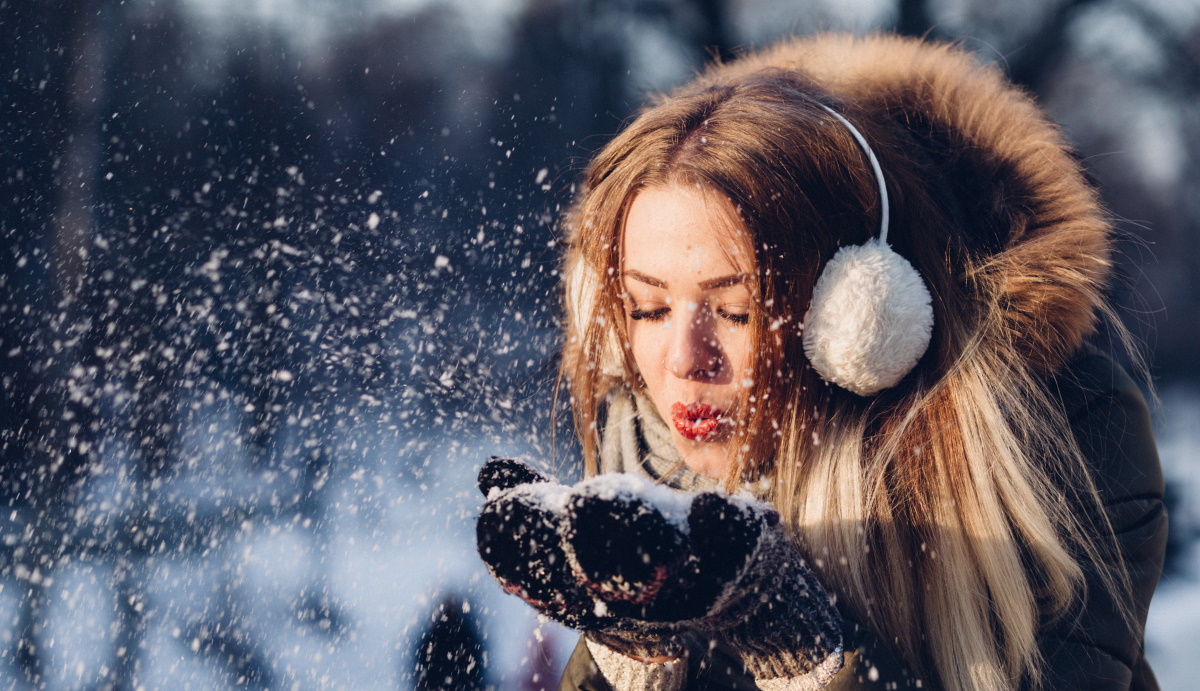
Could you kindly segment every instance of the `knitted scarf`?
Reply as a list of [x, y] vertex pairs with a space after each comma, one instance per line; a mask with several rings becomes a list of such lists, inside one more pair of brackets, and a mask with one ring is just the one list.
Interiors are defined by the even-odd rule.
[[654, 405], [644, 397], [626, 390], [621, 390], [611, 395], [604, 423], [599, 456], [601, 473], [619, 472], [643, 475], [661, 484], [687, 492], [693, 492], [716, 488], [720, 485], [720, 480], [698, 474], [685, 465], [671, 438], [670, 428], [657, 412]]

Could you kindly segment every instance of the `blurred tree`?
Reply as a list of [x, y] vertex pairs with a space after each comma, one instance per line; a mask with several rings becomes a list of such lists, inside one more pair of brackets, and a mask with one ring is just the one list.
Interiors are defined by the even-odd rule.
[[114, 30], [124, 16], [119, 3], [111, 0], [59, 0], [35, 3], [3, 3], [3, 23], [13, 44], [0, 60], [4, 78], [5, 121], [0, 127], [12, 153], [3, 157], [3, 177], [11, 197], [0, 206], [0, 235], [6, 243], [0, 264], [0, 448], [0, 498], [22, 525], [24, 540], [4, 547], [2, 571], [29, 574], [18, 620], [14, 656], [29, 684], [42, 683], [42, 619], [46, 595], [42, 575], [51, 571], [62, 534], [70, 528], [70, 500], [88, 463], [100, 426], [94, 383], [97, 375], [88, 263], [93, 241], [100, 114], [107, 104], [103, 75]]
[[469, 606], [466, 601], [453, 597], [447, 597], [435, 606], [430, 618], [430, 624], [420, 639], [414, 655], [413, 666], [417, 691], [480, 691], [484, 684], [483, 648], [477, 625], [468, 614]]
[[1054, 10], [1030, 35], [1026, 36], [1022, 46], [1005, 63], [1011, 80], [1037, 93], [1044, 89], [1046, 80], [1059, 68], [1064, 58], [1070, 51], [1070, 42], [1068, 36], [1074, 18], [1089, 6], [1095, 4], [1098, 0], [1069, 0], [1058, 5]]
[[938, 29], [931, 15], [928, 0], [897, 0], [897, 18], [894, 31], [903, 35], [937, 37]]
[[17, 47], [3, 58], [5, 110], [11, 114], [0, 127], [11, 154], [4, 157], [3, 174], [10, 197], [0, 212], [0, 232], [7, 242], [0, 264], [0, 373], [4, 395], [0, 397], [0, 497], [11, 502], [59, 495], [77, 479], [95, 435], [96, 416], [94, 391], [89, 384], [95, 375], [90, 312], [86, 290], [87, 262], [92, 243], [99, 111], [105, 104], [106, 90], [99, 76], [106, 56], [113, 22], [120, 22], [115, 2], [64, 1], [8, 4], [3, 19]]

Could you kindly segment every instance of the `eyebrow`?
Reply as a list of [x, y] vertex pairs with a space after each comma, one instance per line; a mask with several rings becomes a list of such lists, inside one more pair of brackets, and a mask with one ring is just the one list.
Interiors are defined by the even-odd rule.
[[668, 288], [667, 283], [659, 279], [650, 276], [636, 270], [625, 270], [622, 275], [627, 277], [654, 287], [663, 288]]
[[[738, 273], [706, 280], [699, 283], [699, 288], [703, 290], [714, 290], [738, 285], [745, 282], [749, 276], [743, 273]], [[622, 272], [623, 276], [654, 287], [663, 288], [669, 287], [666, 282], [633, 269]]]
[[739, 273], [707, 280], [700, 283], [699, 287], [704, 290], [710, 290], [730, 287], [744, 283], [748, 278], [747, 274]]

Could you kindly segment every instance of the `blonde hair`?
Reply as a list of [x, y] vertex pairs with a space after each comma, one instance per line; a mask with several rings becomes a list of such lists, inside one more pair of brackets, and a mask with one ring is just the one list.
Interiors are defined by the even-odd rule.
[[[1116, 593], [1124, 582], [1123, 570], [1104, 565], [1106, 525], [1092, 526], [1068, 507], [1083, 504], [1104, 520], [1087, 466], [1047, 379], [1077, 350], [1100, 316], [1113, 316], [1102, 294], [1109, 270], [1110, 232], [1096, 197], [1053, 128], [1024, 96], [959, 50], [891, 38], [819, 37], [719, 67], [652, 105], [594, 157], [582, 192], [565, 219], [572, 241], [565, 258], [567, 339], [563, 365], [588, 474], [597, 472], [598, 415], [613, 388], [642, 386], [628, 348], [618, 280], [624, 215], [637, 191], [653, 185], [695, 183], [730, 198], [756, 252], [756, 307], [749, 321], [758, 349], [754, 380], [739, 408], [748, 412], [725, 483], [769, 477], [774, 502], [829, 588], [923, 678], [945, 688], [993, 690], [1040, 683], [1042, 665], [1036, 635], [1041, 620], [1066, 613], [1084, 591], [1083, 567], [1098, 569], [1103, 586]], [[933, 295], [936, 328], [929, 350], [905, 382], [872, 398], [862, 398], [822, 382], [805, 360], [799, 330], [818, 271], [841, 244], [862, 243], [878, 228], [879, 200], [872, 172], [850, 134], [820, 104], [834, 108], [861, 129], [880, 159], [892, 197], [892, 246], [920, 269]], [[800, 67], [839, 52], [913, 73], [915, 95], [895, 86], [878, 102], [861, 82], [838, 88]], [[967, 118], [946, 109], [987, 96], [997, 122]]]

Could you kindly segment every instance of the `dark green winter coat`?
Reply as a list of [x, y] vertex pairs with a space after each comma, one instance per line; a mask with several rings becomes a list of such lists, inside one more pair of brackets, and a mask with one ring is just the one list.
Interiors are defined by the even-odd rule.
[[[1126, 602], [1137, 623], [1133, 631], [1124, 624], [1095, 574], [1088, 574], [1087, 597], [1075, 616], [1044, 624], [1039, 636], [1046, 663], [1046, 690], [1149, 691], [1159, 688], [1144, 656], [1143, 629], [1150, 601], [1162, 570], [1168, 523], [1163, 504], [1163, 482], [1146, 401], [1128, 374], [1107, 356], [1087, 345], [1051, 383], [1060, 395], [1072, 429], [1085, 457], [1090, 461], [1096, 485], [1130, 575], [1131, 587]], [[877, 690], [918, 687], [889, 650], [868, 630], [847, 620], [845, 635], [846, 661], [828, 691]], [[709, 656], [701, 642], [692, 649], [689, 689], [724, 690], [756, 689], [753, 680], [742, 671], [736, 655], [718, 645]], [[596, 668], [588, 650], [581, 641], [568, 662], [559, 691], [613, 691]], [[932, 688], [926, 681], [919, 688]]]

